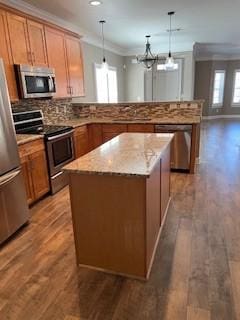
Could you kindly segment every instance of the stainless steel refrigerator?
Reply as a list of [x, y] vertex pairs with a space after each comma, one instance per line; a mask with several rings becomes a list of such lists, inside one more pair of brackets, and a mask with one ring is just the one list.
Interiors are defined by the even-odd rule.
[[17, 145], [14, 127], [11, 112], [11, 108], [7, 85], [3, 62], [0, 58], [0, 244], [27, 222], [29, 217], [29, 213], [23, 179], [21, 171]]

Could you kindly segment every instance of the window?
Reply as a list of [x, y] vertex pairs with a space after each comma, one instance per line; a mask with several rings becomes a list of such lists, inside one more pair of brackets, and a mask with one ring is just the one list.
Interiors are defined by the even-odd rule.
[[236, 70], [235, 73], [233, 91], [233, 105], [240, 105], [240, 70]]
[[118, 98], [117, 79], [117, 72], [116, 68], [112, 67], [109, 67], [107, 71], [102, 69], [102, 65], [95, 64], [96, 85], [97, 99], [98, 102], [103, 103], [107, 103], [111, 102], [114, 103], [118, 102]]
[[218, 107], [223, 105], [224, 90], [225, 82], [225, 71], [223, 70], [216, 70], [215, 72], [214, 79], [213, 96], [213, 106], [218, 106]]

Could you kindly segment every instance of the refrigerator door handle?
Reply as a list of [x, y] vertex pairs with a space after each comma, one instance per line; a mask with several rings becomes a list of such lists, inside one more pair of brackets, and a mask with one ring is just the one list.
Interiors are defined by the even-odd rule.
[[13, 180], [16, 176], [20, 174], [20, 170], [18, 170], [10, 174], [7, 174], [6, 177], [2, 178], [4, 177], [0, 178], [0, 188], [4, 187], [5, 186]]

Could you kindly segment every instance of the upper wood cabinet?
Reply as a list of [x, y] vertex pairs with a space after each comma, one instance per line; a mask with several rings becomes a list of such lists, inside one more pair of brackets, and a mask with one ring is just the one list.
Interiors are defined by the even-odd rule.
[[49, 66], [55, 69], [56, 81], [56, 97], [65, 97], [70, 96], [70, 90], [68, 82], [68, 76], [66, 60], [65, 45], [65, 40], [64, 33], [52, 28], [46, 27], [45, 30], [47, 49], [48, 58]]
[[7, 19], [9, 32], [10, 44], [12, 53], [13, 61], [14, 64], [31, 64], [32, 62], [31, 54], [30, 49], [28, 37], [27, 23], [27, 19], [23, 17], [7, 12]]
[[6, 7], [6, 11], [4, 5], [0, 5], [0, 33], [1, 37], [0, 56], [4, 60], [11, 101], [17, 100], [18, 96], [16, 88], [16, 81], [14, 71], [14, 64], [24, 64], [42, 67], [47, 66], [54, 68], [56, 76], [56, 97], [75, 97], [84, 95], [84, 82], [82, 57], [80, 40], [78, 36], [59, 27], [55, 27], [38, 19], [12, 9]]
[[41, 24], [31, 20], [27, 20], [27, 24], [31, 53], [32, 64], [36, 66], [48, 66], [47, 52], [46, 49], [45, 35], [44, 26]]
[[67, 35], [65, 39], [66, 43], [66, 52], [68, 69], [69, 81], [70, 92], [71, 96], [83, 96], [84, 94], [84, 79], [83, 74], [82, 55], [80, 43], [79, 39], [72, 37], [68, 36]]
[[12, 57], [9, 44], [9, 38], [6, 21], [6, 12], [0, 9], [0, 33], [1, 37], [0, 54], [0, 58], [2, 58], [4, 63], [5, 71], [8, 84], [8, 88], [11, 101], [13, 101], [18, 99], [15, 77], [13, 64]]

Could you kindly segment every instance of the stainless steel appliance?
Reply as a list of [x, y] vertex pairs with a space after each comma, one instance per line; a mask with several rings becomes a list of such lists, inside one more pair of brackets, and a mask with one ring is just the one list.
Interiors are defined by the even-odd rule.
[[19, 91], [21, 98], [33, 98], [52, 97], [56, 91], [55, 82], [55, 73], [54, 69], [50, 68], [42, 67], [36, 67], [25, 65], [15, 65], [17, 75]]
[[24, 224], [29, 220], [29, 213], [23, 179], [20, 167], [20, 163], [14, 127], [12, 119], [10, 102], [9, 97], [3, 62], [0, 58], [0, 244], [4, 241]]
[[175, 133], [174, 138], [171, 145], [171, 169], [180, 170], [189, 170], [190, 168], [190, 156], [191, 146], [192, 126], [190, 125], [177, 125], [168, 124], [164, 125], [155, 125], [155, 132], [158, 133]]
[[48, 125], [44, 125], [42, 112], [39, 110], [34, 110], [36, 111], [18, 112], [13, 114], [16, 132], [21, 133], [41, 134], [44, 136], [48, 163], [48, 168], [50, 180], [51, 191], [52, 195], [61, 189], [68, 184], [68, 179], [66, 173], [61, 172], [62, 167], [68, 163], [74, 160], [75, 157], [73, 141], [73, 128], [69, 126]]

